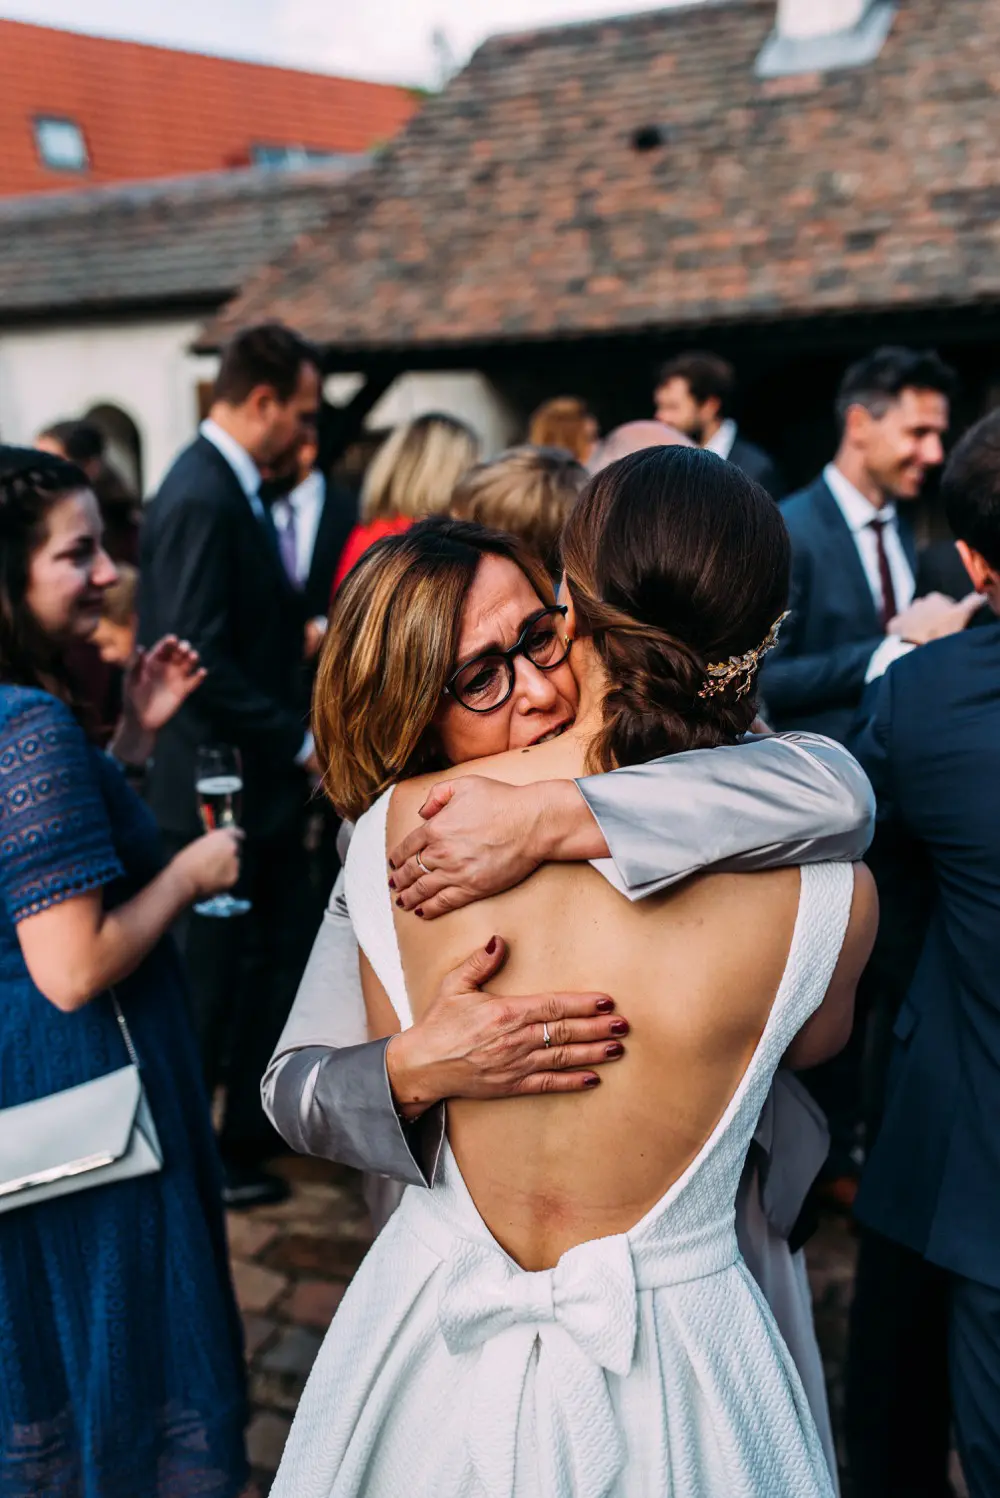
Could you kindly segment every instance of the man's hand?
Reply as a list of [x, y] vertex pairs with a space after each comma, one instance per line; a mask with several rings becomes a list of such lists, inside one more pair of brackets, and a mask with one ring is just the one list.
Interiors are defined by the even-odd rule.
[[974, 592], [957, 602], [940, 593], [933, 593], [915, 600], [889, 623], [888, 632], [916, 645], [920, 645], [964, 630], [985, 600], [980, 594]]
[[[496, 937], [447, 975], [429, 1009], [415, 1026], [392, 1037], [385, 1057], [392, 1093], [403, 1116], [415, 1118], [439, 1100], [451, 1097], [488, 1099], [595, 1088], [600, 1080], [593, 1068], [621, 1058], [629, 1023], [614, 1013], [614, 1000], [600, 993], [550, 993], [515, 997], [492, 995], [481, 988], [503, 965], [508, 950], [502, 938]], [[546, 1029], [551, 1045], [545, 1045]]]
[[575, 861], [608, 855], [605, 840], [573, 781], [548, 781], [518, 787], [477, 775], [435, 785], [419, 812], [424, 822], [390, 852], [391, 885], [400, 906], [430, 919], [512, 887], [527, 877], [545, 860]]
[[309, 662], [317, 656], [324, 640], [327, 628], [327, 620], [323, 617], [315, 617], [306, 622], [304, 634], [304, 659]]

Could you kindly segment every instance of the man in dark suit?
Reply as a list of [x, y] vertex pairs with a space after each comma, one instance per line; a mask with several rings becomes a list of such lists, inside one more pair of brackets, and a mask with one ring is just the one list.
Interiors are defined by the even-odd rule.
[[767, 453], [740, 435], [731, 411], [735, 386], [735, 373], [731, 365], [713, 353], [693, 351], [676, 357], [661, 368], [655, 394], [656, 417], [659, 421], [682, 431], [698, 445], [731, 462], [778, 500], [785, 491], [777, 467]]
[[195, 644], [209, 673], [203, 687], [162, 731], [149, 779], [149, 802], [170, 847], [178, 848], [200, 832], [195, 783], [198, 746], [224, 742], [240, 751], [243, 775], [242, 821], [246, 831], [243, 890], [254, 906], [248, 918], [226, 920], [190, 915], [181, 934], [191, 979], [193, 1007], [210, 1091], [225, 1076], [228, 1096], [220, 1136], [229, 1205], [249, 1205], [279, 1196], [282, 1185], [260, 1168], [274, 1138], [259, 1105], [259, 1081], [293, 1000], [308, 946], [302, 922], [302, 829], [311, 751], [302, 681], [303, 619], [301, 600], [286, 576], [272, 519], [259, 498], [261, 471], [284, 472], [315, 425], [319, 399], [318, 358], [296, 334], [278, 325], [265, 325], [240, 333], [223, 353], [209, 418], [192, 444], [179, 455], [147, 512], [143, 535], [140, 599], [140, 638], [147, 643], [170, 631]]
[[835, 458], [812, 485], [784, 501], [782, 511], [792, 538], [793, 560], [790, 612], [777, 646], [761, 668], [761, 691], [774, 728], [816, 731], [844, 741], [867, 683], [877, 678], [891, 661], [918, 644], [964, 628], [977, 605], [974, 597], [957, 604], [936, 594], [914, 602], [917, 557], [912, 527], [903, 507], [918, 498], [929, 471], [941, 463], [954, 376], [935, 354], [884, 347], [848, 369], [836, 400], [842, 436]]
[[[943, 1494], [943, 1454], [947, 1446], [947, 1410], [933, 1420], [939, 1450], [936, 1469], [918, 1466], [925, 1445], [924, 1412], [899, 1398], [913, 1353], [911, 1328], [919, 1315], [928, 1341], [947, 1353], [951, 1396], [960, 1455], [971, 1498], [994, 1498], [1000, 1491], [1000, 801], [1000, 623], [953, 636], [895, 663], [866, 702], [864, 724], [851, 744], [873, 781], [882, 824], [892, 831], [923, 931], [916, 968], [896, 1021], [884, 1111], [855, 1207], [863, 1229], [849, 1376], [849, 1432], [857, 1495]], [[971, 582], [1000, 614], [1000, 414], [992, 414], [966, 435], [950, 459], [942, 484], [947, 513]], [[941, 1332], [927, 1331], [927, 1305], [933, 1306]]]

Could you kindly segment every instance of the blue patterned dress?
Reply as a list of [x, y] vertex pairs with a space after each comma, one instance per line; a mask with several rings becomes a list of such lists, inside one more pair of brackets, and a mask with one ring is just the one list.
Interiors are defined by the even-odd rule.
[[[135, 1042], [165, 1161], [162, 1173], [84, 1191], [0, 1215], [0, 1498], [233, 1498], [248, 1481], [243, 1442], [245, 1412], [241, 1330], [230, 1283], [215, 1149], [179, 963], [168, 938], [116, 989]], [[15, 931], [18, 920], [84, 891], [101, 888], [107, 908], [125, 902], [155, 875], [161, 866], [155, 824], [111, 761], [91, 746], [67, 708], [45, 692], [0, 684], [0, 1108], [45, 1096], [124, 1066], [127, 1059], [109, 999], [101, 995], [75, 1013], [60, 1012], [30, 981]]]

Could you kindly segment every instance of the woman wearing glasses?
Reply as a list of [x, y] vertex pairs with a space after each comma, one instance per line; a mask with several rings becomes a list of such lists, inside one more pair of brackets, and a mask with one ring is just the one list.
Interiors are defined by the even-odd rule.
[[[408, 1193], [348, 1293], [306, 1391], [276, 1493], [395, 1493], [450, 1492], [829, 1494], [832, 1481], [790, 1357], [737, 1251], [732, 1216], [741, 1167], [774, 1071], [782, 1057], [808, 1064], [842, 1042], [870, 933], [869, 887], [846, 866], [697, 880], [638, 906], [622, 900], [586, 866], [547, 867], [513, 891], [428, 925], [393, 910], [384, 853], [412, 823], [430, 782], [391, 784], [427, 755], [458, 757], [468, 743], [470, 713], [461, 696], [490, 694], [494, 669], [503, 684], [492, 711], [510, 722], [520, 709], [516, 690], [503, 700], [513, 650], [515, 678], [524, 671], [524, 629], [534, 623], [527, 567], [488, 557], [475, 561], [462, 614], [447, 613], [462, 567], [431, 580], [411, 553], [402, 576], [388, 553], [356, 572], [329, 649], [316, 721], [334, 800], [361, 819], [347, 864], [347, 897], [364, 954], [362, 972], [371, 1032], [392, 1035], [431, 1005], [443, 976], [477, 941], [496, 950], [502, 931], [512, 956], [498, 989], [576, 985], [618, 990], [632, 1027], [628, 1053], [586, 1101], [576, 1093], [538, 1100], [448, 1102], [449, 1136], [433, 1191]], [[566, 635], [555, 620], [548, 695], [525, 705], [522, 748], [464, 768], [508, 782], [570, 777], [688, 747], [733, 744], [752, 722], [754, 674], [785, 606], [788, 537], [765, 494], [705, 454], [665, 450], [617, 463], [588, 487], [566, 530]], [[579, 693], [576, 723], [569, 724], [560, 673], [569, 665]], [[371, 716], [360, 710], [377, 684], [379, 700]]]

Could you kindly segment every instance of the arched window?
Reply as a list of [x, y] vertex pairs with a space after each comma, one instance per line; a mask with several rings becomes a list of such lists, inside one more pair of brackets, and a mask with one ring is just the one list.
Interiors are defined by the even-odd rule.
[[118, 473], [132, 492], [140, 498], [143, 494], [143, 469], [141, 440], [137, 426], [130, 416], [118, 406], [108, 403], [101, 403], [88, 410], [83, 419], [98, 427], [107, 440], [106, 460]]

